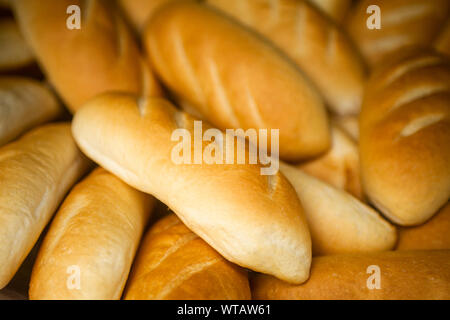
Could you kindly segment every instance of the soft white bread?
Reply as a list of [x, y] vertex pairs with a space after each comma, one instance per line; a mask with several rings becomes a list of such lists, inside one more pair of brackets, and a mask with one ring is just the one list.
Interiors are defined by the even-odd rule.
[[[150, 196], [133, 189], [113, 175], [98, 167], [91, 174], [72, 189], [57, 213], [39, 250], [39, 254], [34, 265], [29, 290], [29, 297], [34, 300], [77, 299], [97, 300], [102, 299], [120, 299], [140, 240], [155, 200]], [[74, 267], [79, 269], [73, 271], [79, 271], [79, 287], [70, 287], [70, 269]]]
[[127, 286], [124, 298], [128, 300], [250, 300], [251, 296], [247, 271], [227, 261], [205, 242], [185, 226], [174, 214], [170, 214], [159, 221], [148, 231], [140, 246]]
[[31, 79], [19, 77], [0, 77], [0, 146], [1, 146], [14, 139], [24, 132], [33, 127], [54, 119], [62, 113], [62, 109], [57, 99], [51, 91], [44, 85], [41, 82]]
[[435, 48], [440, 52], [450, 57], [450, 17], [447, 21], [446, 25], [441, 32], [435, 43]]
[[322, 156], [302, 163], [296, 166], [305, 172], [339, 189], [345, 190], [360, 199], [364, 198], [363, 192], [360, 179], [360, 170], [358, 146], [353, 139], [337, 126], [333, 124], [331, 127], [332, 145], [330, 150]]
[[173, 1], [157, 11], [147, 25], [143, 40], [153, 66], [165, 84], [178, 96], [190, 103], [194, 107], [211, 123], [221, 129], [236, 128], [279, 129], [280, 155], [284, 159], [295, 160], [320, 154], [329, 147], [330, 139], [326, 111], [320, 95], [310, 82], [291, 61], [266, 41], [217, 10], [191, 1]]
[[403, 227], [399, 228], [398, 241], [396, 248], [396, 250], [427, 250], [450, 249], [450, 201], [443, 208], [428, 221], [420, 226], [412, 227]]
[[0, 275], [0, 289], [7, 285], [31, 249], [69, 188], [87, 171], [90, 162], [83, 156], [73, 140], [70, 129], [70, 124], [65, 123], [47, 125], [33, 130], [26, 134], [18, 140], [1, 148], [0, 153]]
[[265, 36], [290, 56], [306, 75], [313, 81], [332, 110], [339, 114], [355, 114], [359, 113], [363, 92], [363, 87], [365, 80], [365, 70], [361, 59], [355, 48], [341, 28], [334, 23], [319, 10], [306, 1], [300, 0], [281, 0], [277, 1], [265, 0], [208, 0], [209, 4], [214, 5]]
[[368, 84], [360, 118], [360, 160], [363, 188], [370, 201], [386, 216], [397, 224], [408, 226], [420, 224], [426, 221], [448, 201], [450, 194], [450, 133], [450, 61], [433, 52], [411, 49], [394, 54], [392, 60], [386, 61], [375, 70]]
[[347, 14], [350, 9], [352, 4], [352, 0], [308, 0], [312, 3], [332, 18], [335, 22], [343, 22]]
[[[90, 98], [105, 91], [115, 90], [143, 94], [159, 94], [159, 87], [144, 63], [139, 52], [138, 46], [129, 29], [115, 8], [108, 1], [100, 0], [43, 0], [39, 1], [31, 0], [18, 0], [13, 3], [15, 14], [25, 38], [32, 48], [38, 60], [49, 80], [57, 90], [68, 107], [74, 111]], [[71, 14], [65, 13], [70, 5], [79, 5], [81, 12], [81, 29], [70, 29], [65, 25]]]
[[346, 192], [335, 188], [303, 172], [297, 168], [280, 162], [280, 170], [294, 187], [303, 206], [311, 235], [313, 252], [314, 255], [326, 255], [340, 253], [359, 252], [380, 251], [392, 249], [396, 241], [396, 229], [374, 210]]
[[333, 123], [340, 128], [346, 132], [355, 142], [359, 142], [359, 116], [355, 115], [350, 115], [346, 116], [333, 116], [331, 122]]
[[[172, 141], [173, 130], [179, 129], [190, 135], [188, 140], [190, 153], [194, 155], [194, 144], [190, 140], [194, 135], [194, 119], [185, 113], [178, 111], [166, 100], [154, 98], [138, 100], [134, 95], [111, 93], [93, 99], [76, 113], [73, 121], [72, 130], [77, 143], [86, 155], [136, 189], [153, 195], [171, 208], [189, 228], [230, 261], [253, 270], [274, 275], [289, 282], [300, 283], [308, 278], [311, 255], [310, 236], [302, 208], [294, 189], [280, 173], [268, 176], [261, 175], [261, 164], [237, 164], [237, 150], [232, 159], [234, 164], [194, 164], [190, 158], [192, 164], [176, 164], [172, 154], [182, 142]], [[230, 146], [224, 136], [224, 148], [220, 148], [220, 140], [212, 145], [218, 152]], [[205, 149], [211, 144], [204, 141], [201, 151], [206, 154]], [[204, 133], [209, 127], [204, 121], [203, 126]], [[238, 148], [242, 148], [242, 144], [234, 144]]]
[[[310, 281], [302, 285], [294, 286], [265, 275], [259, 275], [251, 282], [253, 299], [318, 300], [322, 299], [331, 300], [450, 300], [450, 250], [436, 251], [396, 251], [365, 254], [353, 254], [317, 257], [313, 259]], [[375, 285], [376, 270], [379, 270], [380, 282], [380, 289], [369, 288], [368, 284]]]
[[34, 60], [33, 53], [23, 38], [15, 21], [9, 18], [0, 19], [0, 72], [13, 70], [21, 68], [31, 64]]
[[[412, 46], [431, 46], [443, 27], [446, 20], [450, 14], [450, 1], [446, 0], [360, 0], [350, 13], [347, 22], [347, 29], [367, 61], [372, 67], [385, 57], [403, 47]], [[367, 13], [367, 9], [374, 4], [380, 8], [381, 24], [379, 29], [369, 29], [367, 25], [368, 21], [373, 13]]]

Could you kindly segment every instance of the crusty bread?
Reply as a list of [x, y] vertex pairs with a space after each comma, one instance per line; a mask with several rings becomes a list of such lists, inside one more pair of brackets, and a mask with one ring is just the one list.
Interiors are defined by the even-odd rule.
[[9, 18], [4, 18], [0, 20], [0, 72], [8, 71], [21, 68], [31, 64], [34, 60], [33, 53], [23, 38], [15, 21]]
[[294, 187], [304, 208], [312, 240], [313, 255], [326, 255], [340, 253], [359, 252], [380, 251], [392, 249], [396, 241], [396, 229], [386, 221], [374, 210], [346, 192], [335, 188], [303, 172], [297, 168], [280, 162], [280, 170]]
[[[136, 42], [120, 15], [106, 0], [43, 0], [39, 1], [31, 0], [18, 0], [13, 3], [14, 10], [22, 31], [48, 78], [69, 108], [74, 111], [90, 98], [105, 91], [116, 90], [134, 93], [159, 94], [159, 87], [153, 77], [148, 80], [148, 72], [145, 68]], [[81, 12], [81, 29], [69, 29], [65, 24], [70, 15], [65, 12], [70, 5], [79, 5]]]
[[200, 112], [210, 122], [221, 129], [236, 128], [256, 128], [279, 129], [280, 157], [289, 160], [295, 160], [320, 154], [329, 147], [330, 139], [326, 111], [319, 93], [289, 59], [264, 40], [217, 10], [191, 1], [174, 1], [159, 9], [147, 25], [143, 40], [149, 56], [155, 69], [163, 81], [175, 94], [188, 102]]
[[[120, 299], [141, 237], [155, 200], [150, 196], [133, 189], [113, 175], [98, 167], [86, 178], [72, 189], [57, 213], [41, 246], [34, 266], [30, 283], [29, 296], [32, 300], [77, 299], [97, 300], [102, 299]], [[79, 271], [79, 288], [68, 285], [70, 274], [70, 268], [76, 266]]]
[[450, 203], [447, 203], [434, 217], [422, 225], [408, 228], [404, 227], [399, 228], [398, 242], [396, 249], [399, 250], [427, 250], [450, 249]]
[[436, 53], [414, 49], [406, 50], [393, 54], [392, 59], [386, 60], [373, 74], [368, 84], [360, 119], [360, 160], [363, 188], [372, 203], [390, 219], [401, 225], [415, 225], [423, 223], [448, 201], [450, 194], [450, 124], [450, 62]]
[[331, 17], [335, 21], [339, 22], [343, 22], [347, 14], [350, 9], [352, 4], [352, 0], [308, 0], [323, 11]]
[[[194, 119], [185, 113], [178, 111], [166, 100], [156, 98], [138, 99], [132, 95], [110, 93], [93, 99], [76, 113], [73, 121], [72, 130], [77, 143], [86, 155], [136, 189], [153, 195], [171, 208], [189, 228], [230, 261], [253, 270], [274, 275], [290, 282], [301, 283], [308, 278], [311, 250], [310, 236], [301, 205], [293, 188], [279, 172], [270, 176], [262, 176], [260, 164], [237, 164], [235, 151], [233, 164], [176, 164], [171, 156], [179, 143], [170, 139], [175, 129], [184, 129], [194, 137]], [[194, 144], [191, 142], [191, 155], [195, 155]], [[223, 149], [229, 147], [225, 136]], [[203, 142], [203, 152], [210, 143]], [[203, 131], [210, 127], [204, 122]]]
[[[317, 257], [313, 259], [310, 279], [305, 284], [294, 286], [265, 275], [257, 275], [251, 282], [253, 299], [319, 300], [321, 299], [334, 300], [450, 300], [450, 250], [438, 250], [436, 251], [395, 251], [365, 254], [353, 254]], [[373, 272], [379, 266], [380, 284], [380, 289], [373, 288], [369, 289], [368, 284], [372, 285], [377, 283], [371, 277], [377, 277]], [[374, 269], [368, 268], [375, 265]]]
[[[360, 0], [350, 13], [347, 22], [347, 29], [370, 65], [374, 66], [385, 57], [398, 50], [403, 47], [412, 46], [430, 46], [438, 35], [450, 13], [450, 1], [445, 0]], [[367, 25], [367, 21], [372, 14], [366, 12], [370, 5], [377, 5], [380, 9], [381, 25], [381, 29], [369, 29]]]
[[81, 154], [72, 137], [69, 123], [58, 123], [44, 126], [31, 131], [15, 142], [2, 147], [0, 151], [0, 256], [0, 288], [4, 287], [10, 280], [31, 249], [67, 191], [89, 167], [89, 161]]
[[355, 142], [359, 142], [359, 116], [353, 115], [350, 115], [346, 116], [333, 116], [331, 120], [331, 122], [341, 129], [351, 137]]
[[447, 21], [446, 25], [442, 30], [435, 43], [435, 48], [440, 52], [446, 54], [449, 58], [450, 56], [450, 17]]
[[277, 1], [265, 0], [208, 0], [209, 3], [223, 10], [245, 24], [253, 28], [271, 40], [280, 48], [285, 51], [309, 78], [314, 82], [332, 110], [339, 114], [355, 114], [359, 113], [363, 92], [363, 87], [365, 79], [365, 71], [361, 58], [348, 38], [341, 29], [317, 9], [305, 0], [281, 0]]
[[185, 226], [174, 214], [170, 214], [159, 221], [148, 231], [141, 245], [128, 282], [124, 297], [128, 300], [251, 300], [247, 271], [227, 261], [205, 242]]
[[48, 88], [38, 81], [31, 79], [19, 77], [0, 77], [0, 147], [17, 137], [22, 133], [35, 126], [43, 123], [52, 120], [62, 113], [62, 109], [53, 93]]
[[360, 199], [364, 199], [360, 178], [360, 171], [358, 146], [353, 139], [337, 126], [333, 124], [331, 127], [332, 142], [330, 150], [322, 156], [302, 163], [296, 166], [305, 172], [330, 184], [339, 189], [345, 190]]

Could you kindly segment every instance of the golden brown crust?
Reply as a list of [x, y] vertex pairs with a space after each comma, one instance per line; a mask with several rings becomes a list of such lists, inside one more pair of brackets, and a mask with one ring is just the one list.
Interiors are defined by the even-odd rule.
[[[118, 13], [107, 1], [99, 0], [44, 0], [40, 1], [28, 0], [16, 0], [14, 4], [14, 10], [22, 32], [35, 53], [38, 60], [50, 81], [58, 91], [69, 108], [74, 111], [90, 98], [105, 91], [116, 90], [139, 94], [146, 93], [159, 94], [159, 87], [154, 78], [147, 80], [144, 87], [144, 72], [137, 44], [130, 31]], [[66, 27], [66, 21], [69, 16], [66, 12], [69, 5], [79, 5], [81, 12], [81, 29], [70, 29]]]
[[341, 253], [380, 251], [393, 249], [396, 241], [396, 228], [386, 221], [374, 210], [349, 194], [317, 179], [303, 172], [297, 168], [280, 162], [280, 169], [295, 189], [304, 208], [312, 240], [313, 255], [327, 255]]
[[296, 160], [320, 154], [329, 147], [330, 139], [326, 112], [321, 97], [305, 76], [297, 69], [293, 63], [269, 43], [217, 10], [191, 1], [171, 2], [159, 10], [147, 25], [143, 40], [153, 66], [166, 85], [178, 96], [190, 103], [213, 124], [221, 129], [234, 128], [256, 128], [279, 129], [280, 141], [280, 156], [285, 159]]
[[450, 194], [450, 149], [443, 147], [450, 145], [450, 65], [448, 60], [435, 53], [412, 48], [398, 53], [375, 70], [368, 84], [360, 119], [360, 160], [363, 186], [367, 195], [374, 205], [393, 221], [401, 225], [417, 225], [427, 220], [448, 201]]
[[435, 43], [435, 48], [440, 52], [450, 57], [450, 17], [447, 21], [446, 25], [442, 31], [441, 32]]
[[[325, 299], [330, 300], [416, 300], [427, 299], [445, 300], [450, 299], [450, 250], [440, 251], [396, 251], [367, 254], [356, 254], [316, 257], [313, 261], [310, 280], [302, 285], [290, 285], [274, 278], [263, 275], [257, 275], [251, 282], [253, 299], [260, 299], [315, 300]], [[369, 266], [378, 266], [380, 273], [380, 289], [368, 289], [368, 282], [373, 283], [370, 278], [374, 270], [367, 271]]]
[[23, 38], [16, 23], [13, 19], [5, 18], [0, 20], [0, 72], [8, 71], [22, 68], [34, 62], [34, 57], [31, 50]]
[[62, 113], [62, 109], [57, 99], [49, 89], [41, 83], [33, 79], [18, 77], [0, 77], [0, 147], [17, 137], [22, 133], [42, 123], [52, 120]]
[[[301, 205], [293, 188], [279, 172], [272, 176], [261, 176], [261, 164], [237, 164], [236, 159], [233, 164], [176, 164], [171, 156], [174, 147], [180, 143], [171, 139], [174, 130], [184, 128], [190, 135], [190, 140], [194, 135], [194, 118], [177, 110], [166, 100], [153, 98], [139, 101], [133, 95], [119, 94], [105, 94], [92, 100], [75, 114], [72, 130], [79, 146], [87, 155], [130, 185], [142, 191], [153, 195], [171, 208], [190, 229], [197, 234], [227, 259], [239, 265], [258, 271], [275, 275], [288, 281], [299, 283], [307, 280], [311, 253], [310, 237]], [[191, 141], [191, 162], [195, 151]], [[204, 121], [203, 132], [210, 127]], [[203, 142], [202, 152], [209, 143]]]
[[297, 0], [207, 0], [210, 4], [219, 8], [265, 36], [286, 53], [300, 68], [319, 90], [329, 106], [337, 114], [358, 114], [363, 94], [363, 86], [366, 78], [364, 65], [359, 55], [345, 33], [334, 23], [313, 6], [306, 1]]
[[[430, 46], [436, 38], [450, 14], [450, 2], [446, 0], [361, 0], [354, 8], [349, 15], [347, 29], [350, 34], [368, 62], [373, 67], [378, 62], [390, 54], [403, 47], [412, 46]], [[372, 5], [377, 5], [380, 9], [381, 15], [381, 29], [369, 29], [367, 26], [367, 21], [371, 15], [366, 12], [368, 7]]]
[[352, 5], [352, 0], [308, 0], [328, 15], [335, 21], [339, 23], [343, 21]]
[[245, 270], [238, 267], [227, 261], [205, 242], [186, 227], [173, 213], [159, 221], [147, 232], [141, 245], [128, 282], [124, 298], [128, 300], [249, 300], [251, 297], [247, 274]]
[[447, 203], [435, 216], [425, 223], [419, 226], [407, 228], [403, 227], [399, 228], [398, 242], [396, 250], [429, 250], [450, 249], [450, 203]]
[[70, 124], [66, 123], [45, 125], [31, 131], [18, 140], [1, 148], [0, 153], [0, 258], [0, 288], [4, 287], [13, 276], [35, 243], [69, 188], [86, 172], [89, 166], [89, 161], [83, 156], [73, 140], [70, 129]]

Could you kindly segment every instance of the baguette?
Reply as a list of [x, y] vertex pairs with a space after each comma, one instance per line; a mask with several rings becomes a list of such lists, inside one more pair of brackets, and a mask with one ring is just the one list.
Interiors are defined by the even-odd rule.
[[[310, 236], [301, 205], [293, 188], [279, 172], [269, 176], [260, 175], [261, 165], [255, 164], [223, 164], [176, 164], [171, 155], [178, 144], [170, 139], [175, 129], [185, 129], [192, 137], [194, 133], [194, 119], [185, 113], [178, 111], [166, 100], [156, 98], [140, 99], [128, 94], [110, 93], [93, 99], [76, 113], [72, 125], [72, 130], [77, 143], [86, 155], [136, 189], [153, 195], [174, 211], [187, 227], [198, 235], [227, 259], [239, 265], [256, 271], [271, 274], [294, 283], [300, 283], [307, 280], [311, 255]], [[195, 154], [194, 141], [191, 145], [191, 154]], [[210, 144], [202, 146], [202, 152]]]
[[17, 141], [5, 146], [0, 149], [0, 209], [0, 289], [7, 285], [31, 249], [67, 191], [87, 170], [90, 162], [81, 154], [73, 140], [68, 122], [48, 125], [32, 130]]
[[359, 252], [380, 251], [392, 249], [395, 245], [396, 239], [396, 228], [383, 219], [377, 212], [347, 193], [323, 182], [303, 172], [299, 169], [280, 162], [280, 170], [294, 187], [304, 208], [312, 240], [313, 255], [327, 255], [341, 253]]
[[277, 1], [265, 0], [208, 0], [209, 4], [214, 5], [265, 36], [290, 56], [294, 61], [316, 85], [332, 111], [338, 114], [359, 114], [364, 82], [366, 77], [363, 63], [355, 48], [341, 28], [334, 23], [308, 2], [301, 0], [281, 0]]
[[343, 22], [347, 14], [350, 9], [352, 4], [352, 0], [308, 0], [324, 12], [329, 16], [335, 21], [340, 23]]
[[155, 70], [166, 85], [178, 96], [200, 111], [209, 122], [221, 129], [236, 128], [279, 129], [280, 157], [289, 160], [296, 160], [320, 154], [329, 147], [330, 139], [326, 112], [321, 98], [316, 90], [291, 61], [259, 37], [219, 11], [192, 1], [175, 1], [166, 5], [158, 11], [149, 22], [144, 33], [143, 41]]
[[403, 227], [399, 229], [398, 241], [396, 250], [429, 250], [450, 249], [450, 203], [447, 203], [436, 215], [427, 222], [420, 226], [407, 228]]
[[296, 166], [305, 172], [335, 187], [346, 191], [360, 199], [364, 199], [360, 178], [360, 171], [358, 147], [354, 140], [336, 125], [332, 125], [331, 130], [332, 142], [331, 149], [324, 155], [312, 160], [301, 163]]
[[128, 300], [250, 300], [251, 296], [247, 274], [245, 270], [238, 267], [227, 261], [206, 243], [185, 226], [181, 222], [174, 214], [170, 214], [159, 221], [148, 231], [141, 245], [129, 280], [124, 298]]
[[17, 77], [0, 77], [0, 147], [14, 139], [27, 130], [43, 123], [54, 119], [58, 116], [62, 114], [62, 109], [57, 99], [51, 91], [41, 83], [32, 79]]
[[13, 19], [7, 18], [0, 19], [0, 72], [4, 72], [19, 69], [32, 64], [34, 61], [34, 55], [22, 36], [17, 25]]
[[[101, 168], [97, 168], [90, 175], [77, 185], [73, 189], [64, 201], [49, 229], [40, 248], [38, 257], [34, 265], [30, 284], [29, 295], [31, 300], [75, 299], [102, 300], [120, 299], [141, 237], [152, 207], [155, 201], [152, 197], [133, 189], [108, 172]], [[79, 268], [79, 288], [68, 286], [69, 278], [68, 269], [74, 266]]]
[[[450, 13], [450, 1], [446, 0], [372, 0], [361, 0], [354, 8], [349, 15], [347, 26], [347, 30], [357, 45], [371, 67], [373, 67], [379, 62], [394, 52], [408, 46], [431, 46], [433, 42], [439, 33]], [[367, 23], [373, 13], [367, 13], [367, 9], [374, 4], [380, 8], [380, 16], [381, 22], [380, 29], [369, 29]]]
[[368, 84], [360, 119], [360, 161], [363, 187], [370, 201], [390, 219], [396, 223], [405, 226], [417, 225], [423, 223], [448, 201], [450, 194], [450, 148], [446, 147], [450, 145], [450, 65], [448, 60], [433, 52], [411, 49], [393, 55], [393, 59], [386, 60], [373, 74]]
[[[25, 38], [32, 48], [38, 60], [49, 80], [59, 93], [70, 110], [74, 111], [90, 98], [105, 91], [118, 90], [132, 93], [156, 95], [160, 93], [158, 85], [145, 64], [139, 52], [138, 46], [130, 31], [115, 8], [103, 0], [43, 0], [39, 1], [31, 0], [16, 0], [13, 4], [15, 14]], [[66, 25], [66, 20], [71, 16], [65, 12], [70, 5], [79, 5], [81, 12], [81, 29], [69, 29]]]
[[[315, 257], [312, 264], [311, 277], [308, 282], [302, 285], [294, 286], [265, 275], [258, 275], [251, 281], [253, 298], [260, 300], [271, 299], [276, 300], [283, 299], [318, 300], [323, 299], [334, 300], [450, 300], [450, 250], [445, 250], [439, 251], [396, 251], [366, 254], [353, 254], [319, 257]], [[369, 278], [375, 274], [369, 267], [378, 265], [380, 273], [380, 289], [369, 289], [368, 283], [373, 284], [373, 280]]]
[[441, 32], [441, 33], [435, 43], [435, 48], [440, 52], [450, 57], [450, 19], [448, 19], [448, 20], [445, 27]]

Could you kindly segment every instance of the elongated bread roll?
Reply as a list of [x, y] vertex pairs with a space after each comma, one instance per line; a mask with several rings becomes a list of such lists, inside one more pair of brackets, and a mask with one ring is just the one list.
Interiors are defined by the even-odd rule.
[[299, 164], [298, 167], [307, 173], [325, 182], [330, 184], [339, 189], [345, 190], [360, 199], [364, 199], [360, 178], [360, 171], [358, 147], [354, 140], [336, 125], [332, 125], [331, 133], [332, 139], [332, 145], [330, 150], [324, 155], [312, 160]]
[[89, 161], [81, 154], [72, 137], [69, 123], [64, 123], [47, 125], [31, 131], [15, 142], [0, 148], [0, 288], [4, 287], [10, 280], [31, 249], [67, 191], [89, 167]]
[[427, 250], [450, 249], [450, 203], [447, 203], [436, 215], [424, 224], [419, 226], [406, 228], [406, 227], [399, 228], [398, 242], [396, 249], [399, 250]]
[[[387, 56], [403, 47], [412, 46], [430, 46], [439, 34], [450, 14], [450, 2], [445, 0], [360, 0], [349, 15], [347, 27], [348, 31], [360, 49], [369, 64], [373, 67], [378, 62]], [[367, 25], [373, 23], [374, 12], [367, 13], [369, 6], [378, 6], [380, 13], [380, 29], [370, 29]]]
[[346, 133], [356, 142], [359, 142], [359, 116], [351, 115], [347, 116], [335, 116], [332, 118], [332, 122]]
[[[321, 299], [334, 300], [411, 300], [450, 300], [450, 250], [438, 251], [396, 251], [366, 254], [354, 254], [318, 257], [314, 257], [312, 267], [311, 276], [308, 282], [302, 285], [293, 286], [269, 276], [259, 275], [252, 282], [252, 294], [254, 299], [317, 300]], [[379, 271], [380, 289], [372, 286], [377, 284], [377, 271]]]
[[339, 22], [343, 22], [343, 21], [352, 5], [352, 0], [308, 0], [315, 5], [331, 17], [335, 21]]
[[377, 212], [347, 193], [323, 182], [303, 172], [299, 169], [280, 162], [280, 169], [295, 189], [303, 205], [311, 234], [313, 255], [326, 255], [340, 253], [359, 252], [380, 251], [392, 249], [396, 241], [396, 229], [380, 216]]
[[205, 242], [185, 226], [173, 213], [159, 221], [148, 231], [141, 245], [128, 282], [124, 298], [128, 300], [250, 300], [251, 296], [247, 274], [245, 270], [238, 267], [227, 261]]
[[41, 83], [32, 79], [17, 77], [0, 77], [0, 146], [1, 146], [17, 137], [22, 133], [35, 126], [43, 123], [52, 120], [62, 113], [62, 109], [53, 93]]
[[390, 219], [400, 225], [415, 225], [423, 223], [448, 201], [450, 194], [450, 124], [450, 65], [448, 60], [436, 53], [419, 50], [405, 50], [394, 55], [393, 60], [387, 61], [374, 72], [368, 84], [360, 119], [360, 158], [363, 188], [373, 204]]
[[301, 0], [281, 0], [277, 1], [265, 0], [208, 0], [209, 3], [223, 10], [245, 24], [253, 28], [271, 40], [289, 55], [293, 60], [315, 84], [325, 98], [329, 106], [336, 114], [355, 114], [359, 113], [365, 79], [365, 72], [363, 63], [353, 45], [341, 29], [308, 2]]
[[[185, 224], [227, 259], [239, 265], [257, 271], [270, 274], [294, 283], [301, 283], [308, 278], [311, 250], [310, 236], [301, 205], [293, 188], [279, 172], [268, 176], [261, 175], [261, 164], [237, 164], [237, 151], [233, 153], [234, 164], [222, 164], [202, 162], [189, 164], [184, 163], [178, 164], [174, 156], [182, 142], [176, 142], [172, 134], [183, 132], [189, 145], [183, 154], [199, 155], [199, 149], [205, 155], [211, 144], [198, 145], [198, 140], [190, 141], [194, 134], [194, 119], [185, 113], [178, 111], [166, 100], [154, 98], [139, 100], [131, 95], [110, 93], [93, 99], [75, 114], [72, 129], [76, 141], [85, 154], [130, 185], [142, 191], [153, 195], [171, 208]], [[222, 136], [219, 140], [228, 148], [228, 139]], [[218, 155], [221, 151], [218, 141], [215, 148]], [[205, 135], [209, 126], [204, 122]]]
[[[31, 0], [18, 0], [13, 3], [14, 11], [26, 40], [30, 44], [47, 76], [70, 109], [74, 111], [90, 98], [105, 91], [118, 90], [132, 93], [159, 94], [159, 86], [143, 62], [138, 47], [129, 30], [117, 11], [105, 0], [43, 0], [39, 1]], [[70, 25], [76, 22], [75, 18], [77, 13], [74, 6], [78, 6], [80, 10], [80, 29], [69, 29]]]
[[5, 18], [0, 20], [0, 72], [13, 70], [21, 68], [31, 64], [34, 60], [33, 53], [23, 38], [16, 23], [13, 19]]
[[[90, 300], [107, 299], [120, 299], [141, 237], [152, 207], [155, 202], [153, 198], [130, 187], [113, 175], [99, 167], [79, 184], [75, 186], [63, 203], [45, 237], [33, 269], [29, 292], [30, 299], [43, 299], [47, 300], [62, 299], [86, 299]], [[79, 280], [74, 278], [79, 275]]]
[[157, 11], [147, 26], [143, 40], [152, 63], [157, 72], [168, 87], [198, 110], [210, 122], [221, 129], [236, 128], [256, 128], [279, 129], [280, 145], [280, 156], [286, 159], [295, 160], [320, 154], [329, 147], [330, 139], [326, 112], [320, 96], [316, 90], [291, 61], [261, 38], [215, 9], [190, 1], [174, 1]]
[[449, 58], [450, 56], [450, 18], [449, 18], [444, 29], [441, 32], [435, 43], [435, 48], [440, 52], [446, 54]]

